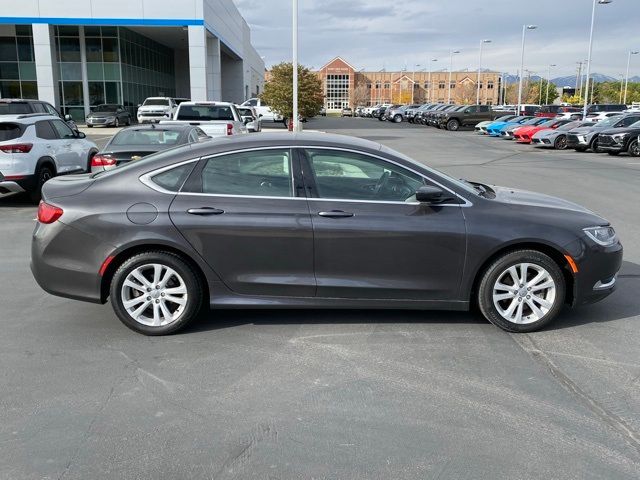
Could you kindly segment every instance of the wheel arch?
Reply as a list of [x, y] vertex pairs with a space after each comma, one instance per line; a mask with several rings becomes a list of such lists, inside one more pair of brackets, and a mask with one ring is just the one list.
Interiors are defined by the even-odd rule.
[[200, 264], [187, 253], [177, 247], [160, 243], [143, 243], [128, 246], [115, 254], [102, 275], [100, 287], [100, 302], [104, 304], [109, 296], [110, 285], [114, 275], [118, 268], [129, 258], [133, 256], [147, 251], [164, 252], [176, 255], [188, 264], [192, 268], [200, 282], [202, 288], [204, 301], [209, 302], [209, 287], [207, 278]]
[[485, 260], [475, 272], [468, 296], [471, 304], [477, 303], [478, 290], [482, 277], [491, 264], [498, 258], [514, 251], [521, 250], [535, 250], [547, 255], [557, 264], [561, 271], [565, 280], [566, 292], [565, 304], [573, 305], [575, 296], [574, 290], [575, 286], [575, 280], [570, 266], [561, 249], [556, 246], [546, 243], [538, 241], [523, 241], [509, 244], [501, 247], [488, 256]]
[[35, 173], [43, 166], [49, 166], [53, 168], [54, 172], [54, 174], [57, 174], [57, 166], [55, 161], [52, 157], [48, 156], [43, 156], [38, 159], [34, 172]]

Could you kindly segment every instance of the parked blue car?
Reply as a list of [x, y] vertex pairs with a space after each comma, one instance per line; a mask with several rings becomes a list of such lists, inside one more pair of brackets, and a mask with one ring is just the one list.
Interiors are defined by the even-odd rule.
[[534, 118], [530, 116], [519, 116], [507, 121], [497, 121], [487, 126], [487, 134], [491, 136], [500, 136], [502, 130], [514, 125], [523, 123], [528, 120]]

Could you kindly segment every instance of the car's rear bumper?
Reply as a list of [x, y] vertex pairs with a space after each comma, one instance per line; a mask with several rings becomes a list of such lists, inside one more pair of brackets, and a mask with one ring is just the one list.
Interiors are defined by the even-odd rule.
[[0, 197], [17, 193], [34, 190], [36, 182], [36, 175], [20, 175], [19, 178], [6, 177], [0, 176]]
[[31, 268], [34, 278], [43, 290], [54, 295], [90, 302], [101, 303], [101, 278], [99, 271], [102, 264], [115, 248], [103, 242], [99, 238], [57, 221], [47, 225], [37, 223], [32, 237], [31, 256]]

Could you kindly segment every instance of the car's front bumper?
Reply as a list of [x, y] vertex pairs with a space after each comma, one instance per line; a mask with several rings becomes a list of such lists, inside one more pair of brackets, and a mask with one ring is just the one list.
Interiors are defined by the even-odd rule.
[[586, 135], [582, 135], [569, 134], [567, 137], [567, 148], [589, 148], [589, 137]]
[[137, 118], [138, 123], [142, 124], [145, 123], [157, 123], [161, 121], [171, 120], [171, 116], [163, 115], [138, 115]]
[[574, 276], [574, 291], [573, 305], [582, 305], [596, 302], [610, 295], [616, 289], [616, 278], [622, 265], [623, 253], [623, 248], [620, 242], [608, 247], [604, 247], [587, 240], [583, 240], [575, 243], [567, 250], [571, 251], [579, 249], [580, 253], [572, 255], [578, 268], [578, 272]]
[[115, 118], [88, 118], [86, 119], [86, 123], [87, 125], [96, 126], [104, 126], [111, 125], [115, 123]]

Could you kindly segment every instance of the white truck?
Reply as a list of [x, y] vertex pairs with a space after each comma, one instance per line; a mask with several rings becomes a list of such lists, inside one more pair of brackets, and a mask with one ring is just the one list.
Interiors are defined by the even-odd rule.
[[148, 123], [156, 123], [164, 120], [168, 120], [172, 118], [177, 110], [178, 104], [173, 98], [167, 97], [148, 97], [142, 104], [138, 106], [137, 115], [137, 120], [139, 124]]
[[262, 122], [268, 121], [277, 122], [283, 122], [284, 120], [283, 116], [272, 111], [270, 107], [263, 103], [260, 98], [251, 98], [240, 105], [245, 106], [253, 107], [258, 115]]
[[172, 121], [161, 121], [160, 124], [182, 124], [187, 123], [198, 127], [211, 137], [227, 136], [248, 133], [247, 128], [234, 104], [227, 102], [217, 102], [206, 101], [202, 102], [183, 102], [178, 106]]

